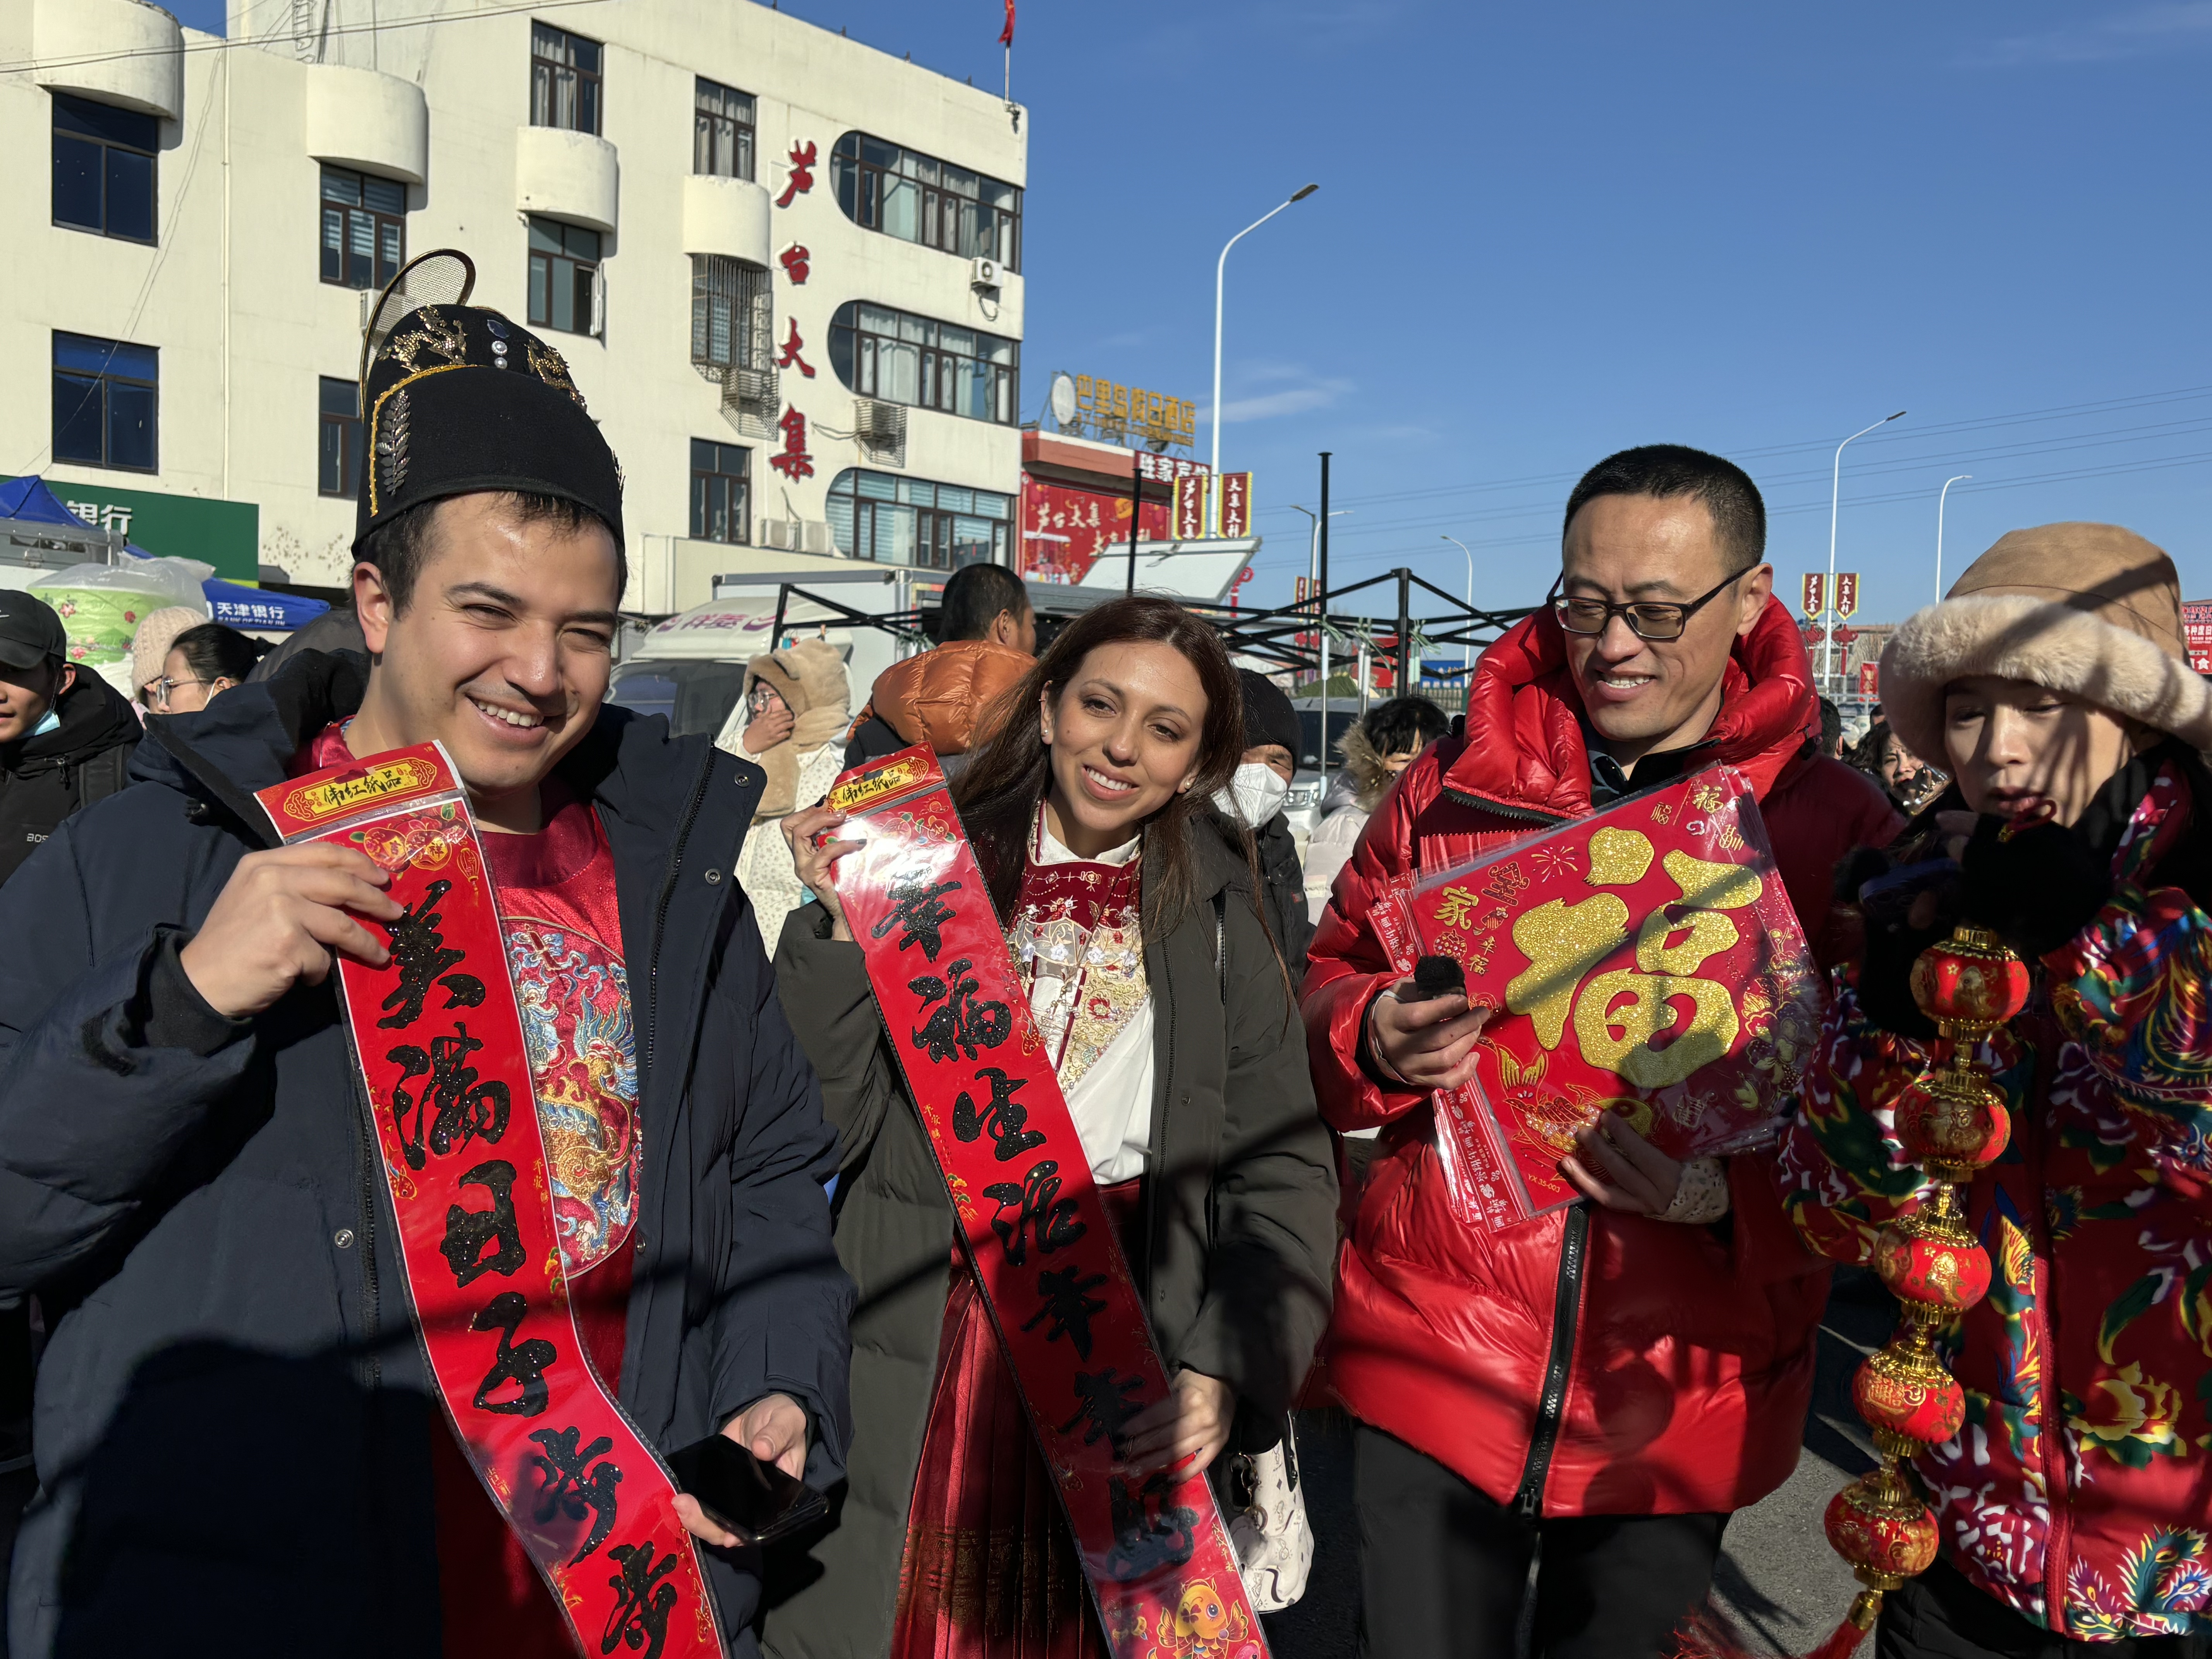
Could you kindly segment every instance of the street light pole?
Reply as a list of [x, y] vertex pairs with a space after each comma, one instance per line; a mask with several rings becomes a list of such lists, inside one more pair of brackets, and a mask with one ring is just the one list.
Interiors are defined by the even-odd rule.
[[1224, 285], [1227, 254], [1237, 242], [1291, 204], [1303, 200], [1318, 190], [1318, 184], [1308, 183], [1284, 202], [1233, 236], [1223, 249], [1217, 264], [1216, 312], [1214, 334], [1212, 420], [1212, 472], [1216, 482], [1209, 487], [1218, 489], [1221, 466], [1220, 438]]
[[1958, 475], [1946, 481], [1939, 495], [1939, 514], [1936, 562], [1936, 599], [1939, 603], [1944, 596], [1942, 580], [1943, 539], [1944, 508], [1948, 489], [1953, 483], [1969, 479], [1974, 475]]
[[[1467, 609], [1472, 613], [1472, 555], [1466, 544], [1455, 537], [1444, 535], [1440, 538], [1457, 546], [1466, 557], [1468, 568], [1466, 595]], [[1463, 696], [1471, 688], [1472, 649], [1470, 645], [1463, 641], [1462, 647], [1463, 662], [1462, 688]]]
[[1843, 449], [1857, 438], [1904, 416], [1907, 411], [1902, 410], [1853, 434], [1837, 447], [1832, 488], [1831, 544], [1824, 608], [1826, 623], [1824, 639], [1822, 681], [1825, 692], [1833, 694], [1836, 564], [1837, 522], [1839, 502], [1840, 460]]

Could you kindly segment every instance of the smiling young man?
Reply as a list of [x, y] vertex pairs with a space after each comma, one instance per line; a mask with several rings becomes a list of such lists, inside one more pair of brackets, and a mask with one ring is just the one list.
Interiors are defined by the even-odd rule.
[[1322, 1113], [1340, 1132], [1380, 1127], [1378, 1150], [1340, 1261], [1328, 1362], [1333, 1384], [1359, 1424], [1354, 1489], [1361, 1516], [1367, 1654], [1474, 1655], [1510, 1650], [1535, 1544], [1542, 1540], [1535, 1644], [1552, 1659], [1630, 1659], [1672, 1652], [1670, 1632], [1705, 1597], [1728, 1514], [1778, 1486], [1796, 1463], [1826, 1282], [1781, 1215], [1769, 1154], [1674, 1164], [1612, 1117], [1565, 1164], [1585, 1200], [1501, 1233], [1458, 1223], [1447, 1207], [1430, 1115], [1431, 1091], [1466, 1080], [1483, 1017], [1456, 997], [1418, 1003], [1391, 971], [1370, 918], [1376, 900], [1407, 872], [1440, 869], [1537, 828], [1585, 817], [1621, 797], [1717, 762], [1740, 768], [1757, 788], [1783, 879], [1818, 956], [1832, 960], [1846, 940], [1829, 913], [1831, 870], [1853, 846], [1885, 844], [1899, 823], [1873, 782], [1819, 752], [1820, 720], [1806, 652], [1764, 561], [1764, 507], [1751, 479], [1727, 460], [1679, 446], [1650, 446], [1612, 456], [1585, 474], [1566, 504], [1561, 576], [1549, 604], [1493, 643], [1477, 666], [1464, 726], [1423, 752], [1376, 811], [1318, 926], [1303, 1003]]
[[[592, 1367], [648, 1443], [665, 1452], [719, 1431], [818, 1486], [836, 1479], [846, 1443], [848, 1284], [834, 1259], [822, 1186], [830, 1145], [813, 1075], [785, 1024], [749, 907], [727, 872], [763, 775], [697, 738], [604, 705], [624, 570], [620, 471], [556, 352], [495, 313], [447, 305], [406, 315], [372, 363], [364, 398], [374, 426], [352, 580], [368, 656], [304, 653], [270, 681], [232, 689], [201, 712], [154, 722], [125, 793], [70, 822], [0, 898], [0, 928], [42, 945], [0, 966], [0, 1291], [39, 1294], [51, 1334], [38, 1386], [40, 1492], [15, 1551], [9, 1607], [14, 1653], [287, 1651], [311, 1628], [318, 1651], [346, 1655], [573, 1655], [568, 1624], [456, 1442], [421, 1348], [331, 974], [338, 955], [381, 965], [398, 912], [379, 867], [349, 849], [277, 846], [252, 793], [302, 772], [437, 739], [470, 789], [528, 1045], [559, 1257], [526, 1269], [557, 1276]], [[717, 1547], [700, 1552], [734, 1654], [752, 1653], [758, 1557]], [[734, 1543], [682, 1497], [678, 1515], [710, 1546]]]

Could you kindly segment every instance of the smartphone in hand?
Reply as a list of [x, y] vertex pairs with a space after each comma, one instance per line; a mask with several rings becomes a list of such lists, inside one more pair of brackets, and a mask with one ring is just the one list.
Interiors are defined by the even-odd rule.
[[666, 1455], [679, 1489], [695, 1498], [708, 1519], [737, 1536], [744, 1546], [767, 1544], [800, 1529], [827, 1515], [826, 1497], [722, 1434], [714, 1434]]
[[1420, 957], [1412, 975], [1414, 984], [1414, 994], [1409, 998], [1401, 996], [1400, 1000], [1418, 1003], [1433, 1000], [1447, 995], [1466, 994], [1465, 968], [1458, 960], [1444, 955], [1427, 955]]

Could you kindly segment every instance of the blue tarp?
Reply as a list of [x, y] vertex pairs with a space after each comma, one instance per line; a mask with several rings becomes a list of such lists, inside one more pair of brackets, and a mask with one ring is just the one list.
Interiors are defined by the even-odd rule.
[[302, 627], [331, 608], [325, 601], [210, 578], [202, 584], [215, 620], [241, 629], [289, 630]]
[[[323, 601], [278, 592], [211, 577], [202, 583], [213, 620], [241, 629], [289, 630], [301, 628], [331, 608]], [[0, 484], [0, 519], [87, 527], [37, 476], [26, 476]], [[154, 556], [145, 550], [127, 544], [128, 553], [143, 557]]]
[[86, 527], [36, 475], [19, 477], [0, 485], [0, 519], [17, 519], [33, 522], [71, 525], [82, 528]]

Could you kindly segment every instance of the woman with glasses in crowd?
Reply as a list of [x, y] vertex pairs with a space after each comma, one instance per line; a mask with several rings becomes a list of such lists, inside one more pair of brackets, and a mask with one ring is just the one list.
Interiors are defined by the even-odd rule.
[[198, 712], [222, 691], [242, 684], [268, 646], [222, 623], [204, 623], [177, 634], [163, 660], [161, 677], [145, 688], [149, 708], [156, 714], [179, 714]]

